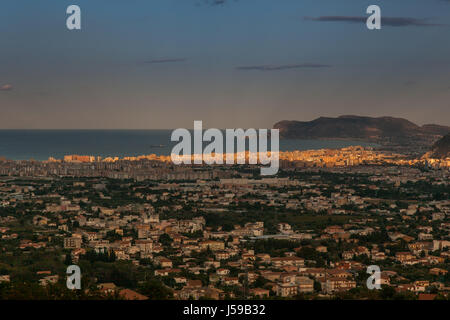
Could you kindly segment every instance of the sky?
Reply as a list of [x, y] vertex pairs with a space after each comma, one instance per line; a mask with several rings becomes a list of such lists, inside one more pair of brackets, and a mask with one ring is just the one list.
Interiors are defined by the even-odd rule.
[[[431, 123], [450, 125], [450, 0], [133, 0], [1, 0], [0, 8], [0, 129], [156, 129], [193, 128], [193, 120], [202, 120], [204, 128], [271, 128], [274, 123], [283, 120], [309, 121], [321, 116], [357, 115], [402, 117], [421, 125]], [[368, 30], [365, 23], [367, 6], [380, 5], [382, 17], [382, 30]], [[67, 7], [73, 3], [81, 8], [82, 30], [66, 29]]]

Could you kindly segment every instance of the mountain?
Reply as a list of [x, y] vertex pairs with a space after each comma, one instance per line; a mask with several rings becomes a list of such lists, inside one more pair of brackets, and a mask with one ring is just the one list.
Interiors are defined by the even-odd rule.
[[439, 159], [443, 159], [449, 157], [450, 157], [450, 134], [448, 134], [434, 144], [431, 149], [431, 158]]
[[444, 136], [449, 133], [450, 127], [446, 126], [437, 125], [433, 124], [426, 124], [428, 125], [424, 125], [421, 127], [424, 131], [425, 132], [432, 134]]
[[281, 121], [275, 124], [274, 128], [280, 130], [280, 135], [282, 138], [295, 139], [352, 139], [378, 143], [384, 145], [408, 145], [415, 144], [431, 146], [437, 140], [445, 134], [450, 133], [450, 127], [435, 125], [431, 125], [419, 126], [405, 119], [390, 117], [380, 117], [376, 118], [351, 115], [344, 115], [336, 118], [326, 117], [321, 117], [311, 121]]

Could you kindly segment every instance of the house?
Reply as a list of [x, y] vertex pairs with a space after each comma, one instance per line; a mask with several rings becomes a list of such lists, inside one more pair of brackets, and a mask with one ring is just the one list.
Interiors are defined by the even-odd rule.
[[294, 266], [283, 266], [282, 269], [283, 270], [286, 272], [294, 272], [298, 271], [298, 267]]
[[230, 270], [229, 269], [221, 268], [219, 269], [217, 269], [216, 273], [220, 276], [225, 276], [229, 274], [230, 272]]
[[191, 299], [198, 300], [203, 297], [216, 300], [223, 299], [225, 298], [225, 293], [221, 290], [213, 287], [209, 287], [193, 288], [185, 287], [179, 291], [174, 293], [174, 295], [177, 299], [182, 300], [186, 300]]
[[417, 292], [425, 292], [428, 287], [430, 286], [429, 281], [415, 281], [414, 284], [414, 291]]
[[417, 255], [424, 251], [427, 252], [432, 249], [432, 243], [430, 242], [417, 242], [413, 243], [407, 244], [410, 251]]
[[119, 295], [122, 299], [127, 300], [146, 300], [150, 299], [148, 297], [138, 293], [139, 292], [134, 291], [130, 289], [123, 289], [119, 291]]
[[223, 251], [225, 247], [225, 246], [224, 242], [218, 241], [208, 240], [200, 243], [200, 246], [201, 250], [205, 250], [209, 248], [212, 251]]
[[265, 271], [261, 273], [262, 277], [270, 281], [275, 281], [279, 279], [283, 273], [281, 272], [277, 272]]
[[346, 260], [349, 260], [353, 258], [354, 254], [354, 252], [350, 250], [348, 251], [344, 251], [342, 254], [342, 258]]
[[314, 280], [311, 279], [307, 277], [296, 277], [296, 283], [298, 286], [298, 292], [301, 293], [309, 293], [314, 292]]
[[325, 233], [332, 234], [341, 233], [345, 231], [341, 228], [343, 227], [337, 226], [330, 226], [326, 228], [322, 231]]
[[355, 281], [344, 278], [338, 277], [334, 277], [336, 278], [327, 278], [325, 284], [325, 290], [327, 293], [331, 293], [343, 291], [347, 291], [351, 289], [356, 287], [356, 283]]
[[439, 257], [430, 255], [425, 258], [427, 263], [432, 264], [442, 264], [446, 261], [445, 260], [443, 257]]
[[285, 297], [289, 297], [296, 296], [298, 293], [298, 286], [294, 283], [278, 283], [276, 287], [276, 292], [277, 296]]
[[327, 251], [327, 247], [325, 246], [318, 246], [317, 248], [316, 246], [316, 250], [317, 252], [326, 253]]
[[113, 250], [117, 260], [129, 260], [130, 258], [130, 257], [127, 253], [126, 254], [124, 250], [118, 249], [120, 250], [115, 249]]
[[311, 268], [307, 269], [303, 272], [302, 273], [306, 275], [311, 276], [314, 278], [321, 278], [325, 277], [326, 273], [326, 270], [323, 268]]
[[165, 257], [159, 256], [157, 257], [155, 257], [154, 260], [155, 264], [163, 268], [172, 268], [173, 266], [173, 264], [171, 260]]
[[82, 248], [80, 248], [72, 250], [71, 254], [71, 258], [74, 263], [78, 262], [80, 256], [86, 254], [86, 250]]
[[175, 276], [174, 279], [177, 284], [183, 284], [187, 283], [187, 281], [186, 277], [180, 276]]
[[414, 292], [415, 290], [415, 288], [414, 284], [399, 284], [396, 289], [397, 292], [409, 292], [407, 291]]
[[348, 232], [339, 232], [341, 233], [336, 233], [332, 234], [332, 238], [336, 240], [337, 243], [340, 240], [345, 240], [350, 239], [351, 234]]
[[418, 300], [434, 300], [436, 298], [437, 294], [430, 294], [420, 293], [418, 296]]
[[284, 266], [295, 266], [300, 267], [304, 266], [304, 259], [299, 257], [277, 257], [271, 259], [271, 264], [276, 268], [280, 268]]
[[372, 260], [376, 261], [385, 260], [386, 258], [386, 256], [384, 252], [376, 252], [372, 253], [372, 257], [371, 255]]
[[223, 284], [229, 286], [235, 286], [240, 284], [238, 278], [236, 277], [225, 277], [223, 281]]
[[433, 251], [442, 250], [448, 247], [450, 247], [450, 241], [446, 240], [433, 240]]
[[279, 279], [280, 282], [285, 283], [295, 283], [296, 278], [297, 274], [298, 273], [282, 273]]
[[439, 268], [433, 268], [429, 270], [429, 273], [433, 275], [439, 276], [440, 275], [445, 275], [449, 272], [447, 270]]
[[151, 240], [137, 240], [136, 239], [135, 244], [139, 249], [141, 253], [148, 253], [152, 252], [153, 246], [153, 241]]
[[54, 284], [58, 282], [59, 278], [59, 276], [57, 275], [49, 275], [51, 276], [47, 276], [39, 280], [40, 285], [43, 286], [47, 286], [49, 284]]
[[215, 257], [218, 260], [226, 260], [230, 258], [231, 257], [230, 253], [225, 251], [220, 251], [222, 252], [216, 252]]
[[381, 272], [380, 279], [380, 284], [383, 285], [388, 285], [389, 287], [390, 283], [390, 277], [391, 275], [387, 272]]
[[97, 286], [100, 292], [106, 295], [109, 294], [114, 294], [117, 288], [115, 284], [113, 283], [102, 283]]
[[396, 254], [396, 258], [399, 262], [404, 263], [408, 261], [412, 260], [416, 257], [414, 255], [409, 252], [397, 252]]
[[370, 256], [370, 252], [369, 249], [363, 246], [358, 246], [358, 247], [354, 249], [354, 252], [356, 256], [365, 255]]
[[74, 237], [68, 237], [64, 239], [64, 248], [67, 249], [74, 249], [81, 248], [82, 242], [82, 238], [73, 236]]
[[329, 269], [331, 270], [327, 270], [327, 274], [332, 278], [348, 278], [352, 277], [352, 274], [350, 272], [340, 269]]
[[137, 231], [139, 240], [140, 239], [144, 239], [148, 237], [149, 235], [150, 230], [150, 226], [148, 225], [139, 225], [137, 226], [136, 227]]
[[188, 280], [186, 286], [186, 287], [191, 288], [201, 288], [202, 286], [202, 284], [201, 280]]
[[165, 269], [159, 269], [154, 271], [155, 276], [169, 276], [169, 274], [178, 273], [182, 272], [181, 271], [181, 269], [175, 269], [167, 268]]
[[241, 256], [243, 260], [250, 260], [254, 261], [255, 259], [255, 255], [252, 253], [250, 253], [246, 252], [248, 253], [243, 253]]
[[220, 261], [208, 260], [209, 261], [205, 261], [204, 264], [205, 268], [219, 268], [220, 266]]
[[256, 255], [256, 259], [258, 259], [263, 263], [270, 263], [271, 260], [271, 256], [270, 255], [265, 253], [261, 253]]
[[221, 278], [222, 277], [217, 274], [211, 274], [210, 273], [209, 278], [210, 283], [216, 283], [220, 281]]
[[266, 289], [258, 288], [254, 288], [256, 289], [250, 289], [249, 291], [250, 295], [251, 295], [258, 298], [264, 298], [269, 297], [270, 293], [270, 291]]

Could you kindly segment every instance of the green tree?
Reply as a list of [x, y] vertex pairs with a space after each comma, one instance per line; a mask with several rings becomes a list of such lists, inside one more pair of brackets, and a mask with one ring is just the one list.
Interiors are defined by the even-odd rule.
[[165, 300], [170, 298], [173, 296], [172, 291], [168, 288], [162, 283], [157, 280], [150, 280], [145, 283], [139, 288], [141, 293], [149, 297], [149, 299], [156, 300]]

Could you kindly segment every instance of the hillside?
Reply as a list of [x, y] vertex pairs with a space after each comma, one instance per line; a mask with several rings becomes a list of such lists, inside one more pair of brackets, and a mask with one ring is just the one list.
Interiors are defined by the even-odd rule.
[[390, 117], [379, 117], [377, 118], [348, 115], [335, 118], [325, 117], [321, 117], [311, 121], [281, 121], [275, 124], [274, 128], [279, 129], [281, 138], [294, 139], [353, 139], [374, 142], [384, 145], [398, 144], [403, 145], [416, 144], [432, 146], [431, 145], [437, 140], [445, 134], [450, 133], [450, 127], [435, 125], [431, 125], [419, 126], [405, 119]]
[[432, 147], [431, 156], [431, 158], [441, 159], [445, 158], [450, 157], [450, 134], [448, 134], [441, 139], [436, 142]]

